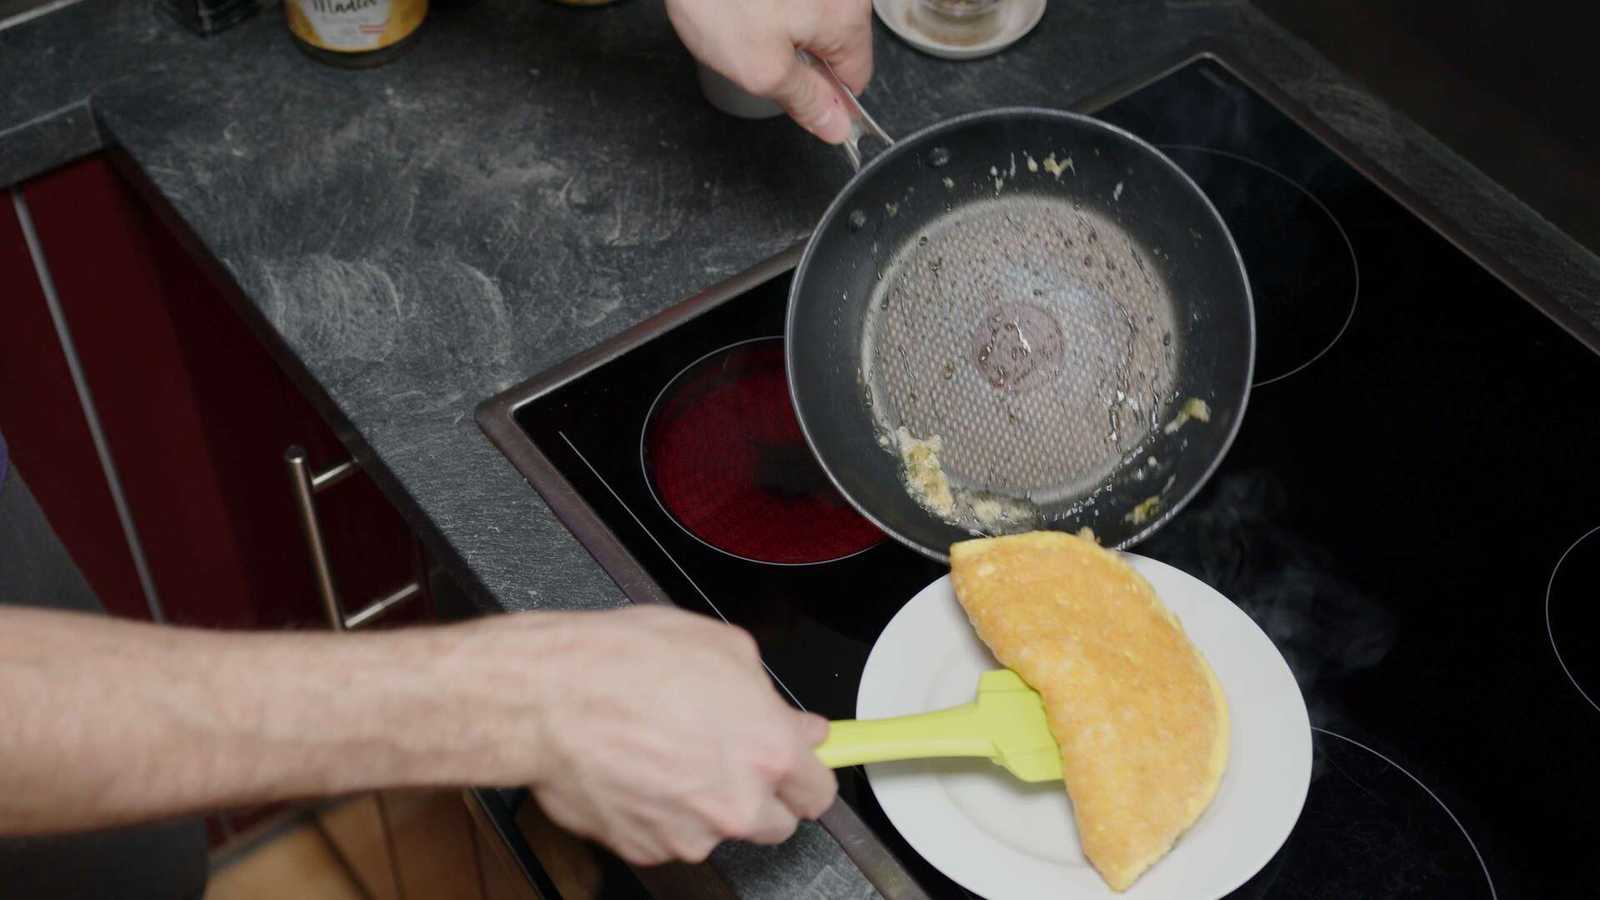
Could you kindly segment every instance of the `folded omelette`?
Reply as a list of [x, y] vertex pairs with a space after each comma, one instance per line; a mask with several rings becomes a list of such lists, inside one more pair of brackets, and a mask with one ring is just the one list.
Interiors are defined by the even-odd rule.
[[956, 594], [978, 634], [998, 659], [1042, 695], [1050, 729], [1060, 746], [1064, 778], [1084, 853], [1112, 889], [1124, 891], [1199, 817], [1217, 792], [1229, 753], [1227, 701], [1213, 672], [1149, 584], [1115, 554], [1086, 539], [1056, 531], [957, 542], [951, 549], [951, 573]]

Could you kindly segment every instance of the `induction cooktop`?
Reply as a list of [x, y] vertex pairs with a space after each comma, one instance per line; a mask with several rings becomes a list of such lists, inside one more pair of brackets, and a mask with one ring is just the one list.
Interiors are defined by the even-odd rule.
[[[1195, 179], [1227, 221], [1247, 266], [1256, 305], [1258, 354], [1250, 407], [1231, 451], [1206, 488], [1164, 529], [1134, 549], [1196, 575], [1242, 607], [1278, 645], [1302, 687], [1314, 729], [1313, 781], [1298, 825], [1272, 861], [1232, 896], [1286, 898], [1596, 897], [1600, 882], [1588, 862], [1600, 787], [1600, 480], [1592, 473], [1599, 436], [1600, 356], [1488, 269], [1489, 253], [1470, 253], [1412, 211], [1421, 205], [1370, 180], [1319, 126], [1236, 67], [1204, 54], [1087, 110], [1156, 144]], [[794, 251], [693, 297], [599, 347], [484, 404], [479, 422], [632, 599], [674, 603], [751, 630], [778, 688], [797, 705], [832, 718], [852, 718], [864, 659], [889, 618], [943, 568], [881, 535], [834, 492], [809, 453], [788, 402], [781, 333]], [[888, 897], [973, 897], [919, 857], [888, 824], [860, 770], [840, 772], [841, 802], [823, 821]]]

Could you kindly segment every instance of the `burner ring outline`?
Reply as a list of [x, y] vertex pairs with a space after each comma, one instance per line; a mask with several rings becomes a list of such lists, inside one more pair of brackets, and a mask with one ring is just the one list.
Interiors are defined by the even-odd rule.
[[1361, 278], [1360, 265], [1353, 243], [1342, 224], [1322, 200], [1302, 185], [1275, 169], [1248, 157], [1228, 151], [1192, 144], [1158, 144], [1158, 149], [1165, 151], [1170, 149], [1203, 153], [1230, 159], [1263, 170], [1289, 185], [1307, 198], [1326, 215], [1341, 237], [1349, 255], [1355, 282], [1349, 311], [1335, 334], [1323, 347], [1310, 357], [1288, 371], [1252, 383], [1252, 387], [1262, 387], [1285, 379], [1307, 368], [1329, 352], [1345, 334], [1353, 320], [1358, 306], [1361, 292]]
[[1586, 691], [1573, 674], [1562, 656], [1555, 638], [1550, 613], [1553, 590], [1556, 578], [1567, 559], [1578, 546], [1600, 533], [1600, 526], [1595, 526], [1580, 536], [1568, 546], [1557, 561], [1547, 582], [1544, 607], [1547, 636], [1558, 664], [1564, 674], [1583, 699], [1600, 712], [1600, 703]]
[[756, 336], [716, 347], [689, 362], [667, 379], [646, 411], [640, 430], [638, 458], [641, 476], [648, 492], [659, 510], [681, 531], [699, 544], [727, 557], [758, 565], [792, 568], [822, 565], [843, 561], [865, 553], [882, 544], [883, 539], [850, 553], [819, 560], [786, 562], [760, 559], [735, 553], [711, 543], [685, 526], [667, 506], [657, 490], [648, 465], [648, 434], [657, 409], [674, 385], [687, 373], [708, 359], [744, 346], [770, 341], [782, 342], [783, 334]]
[[1470, 834], [1448, 805], [1423, 782], [1399, 763], [1375, 749], [1359, 741], [1328, 729], [1312, 725], [1312, 730], [1344, 741], [1370, 753], [1402, 773], [1424, 791], [1447, 815], [1466, 840], [1481, 868], [1492, 900], [1499, 900], [1490, 870]]

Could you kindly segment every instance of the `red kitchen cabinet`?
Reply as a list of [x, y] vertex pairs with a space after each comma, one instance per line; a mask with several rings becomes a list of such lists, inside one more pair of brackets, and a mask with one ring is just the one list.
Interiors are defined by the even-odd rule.
[[[0, 433], [5, 436], [12, 465], [22, 476], [103, 605], [116, 616], [149, 619], [149, 608], [84, 411], [8, 190], [0, 193]], [[6, 598], [26, 602], [45, 598]]]
[[[305, 446], [314, 468], [324, 468], [346, 458], [336, 437], [238, 314], [231, 286], [220, 285], [104, 158], [92, 157], [39, 177], [23, 187], [143, 548], [162, 607], [170, 621], [209, 627], [326, 627], [282, 456], [290, 444]], [[412, 580], [426, 583], [420, 550], [407, 525], [367, 477], [359, 473], [319, 496], [317, 504], [335, 578], [349, 611]], [[415, 620], [424, 605], [413, 600], [384, 621]]]
[[[315, 472], [348, 458], [338, 439], [241, 318], [228, 285], [220, 285], [104, 158], [89, 158], [21, 185], [70, 338], [165, 618], [178, 624], [243, 628], [327, 628], [283, 457], [290, 444], [304, 447]], [[0, 425], [13, 459], [92, 587], [112, 614], [149, 619], [148, 602], [67, 360], [8, 192], [0, 205]], [[412, 581], [424, 590], [376, 624], [414, 622], [428, 616], [426, 561], [409, 528], [372, 482], [359, 472], [317, 496], [316, 508], [334, 576], [349, 612]], [[206, 820], [213, 847], [290, 810], [276, 805], [221, 811]]]

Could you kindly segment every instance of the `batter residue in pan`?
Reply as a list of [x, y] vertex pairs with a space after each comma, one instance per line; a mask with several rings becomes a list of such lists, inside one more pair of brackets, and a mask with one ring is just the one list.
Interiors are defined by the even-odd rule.
[[1180, 409], [1177, 415], [1163, 427], [1164, 432], [1170, 434], [1176, 432], [1192, 419], [1204, 423], [1209, 422], [1211, 413], [1209, 406], [1204, 400], [1197, 398], [1189, 398]]
[[1136, 505], [1126, 516], [1126, 520], [1135, 525], [1141, 525], [1155, 518], [1160, 509], [1162, 498], [1158, 495], [1153, 495]]
[[959, 522], [975, 533], [991, 536], [1028, 531], [1040, 527], [1041, 519], [1037, 508], [1028, 501], [994, 494], [983, 494], [957, 489], [956, 494], [960, 509], [970, 513], [970, 521]]
[[1069, 170], [1076, 174], [1075, 166], [1070, 155], [1065, 158], [1064, 162], [1058, 162], [1053, 152], [1046, 156], [1043, 162], [1045, 170], [1058, 180], [1063, 173]]
[[[942, 440], [938, 434], [920, 440], [902, 425], [895, 431], [893, 444], [898, 450], [908, 491], [919, 504], [943, 520], [978, 534], [1001, 534], [1028, 530], [1038, 526], [1039, 517], [1033, 505], [1024, 500], [953, 487], [944, 473], [940, 460]], [[879, 442], [888, 445], [888, 439]]]
[[902, 460], [907, 487], [914, 498], [923, 506], [943, 519], [951, 519], [955, 513], [955, 501], [948, 481], [939, 462], [943, 439], [937, 434], [924, 439], [915, 438], [904, 425], [895, 431], [899, 455]]

